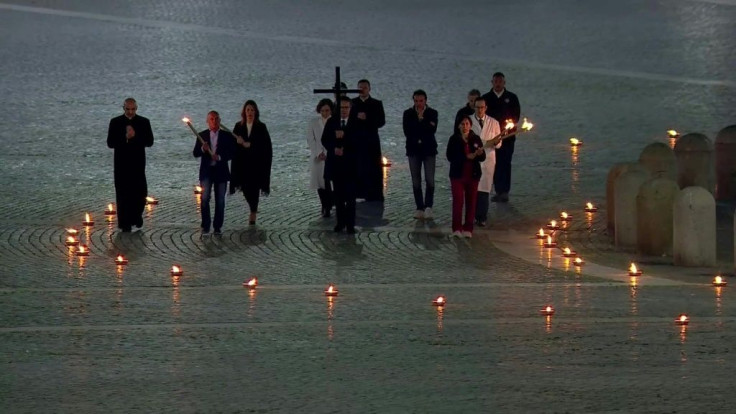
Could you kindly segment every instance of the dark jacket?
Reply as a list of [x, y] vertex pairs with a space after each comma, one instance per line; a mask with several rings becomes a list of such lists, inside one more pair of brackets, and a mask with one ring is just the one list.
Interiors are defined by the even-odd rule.
[[251, 187], [257, 187], [262, 193], [270, 194], [270, 179], [273, 155], [272, 142], [266, 124], [257, 120], [253, 123], [250, 136], [247, 132], [247, 126], [240, 121], [234, 126], [233, 133], [241, 137], [246, 141], [251, 143], [250, 147], [246, 148], [236, 143], [235, 153], [232, 164], [232, 177], [230, 185], [230, 194], [234, 193], [240, 189]]
[[404, 134], [406, 138], [406, 155], [423, 157], [426, 156], [432, 156], [437, 154], [437, 144], [435, 134], [437, 129], [438, 117], [437, 111], [429, 107], [425, 108], [422, 120], [419, 120], [418, 114], [414, 107], [412, 107], [404, 111], [402, 124]]
[[[209, 179], [216, 183], [227, 182], [230, 178], [230, 174], [228, 162], [233, 156], [235, 140], [231, 134], [223, 130], [219, 130], [218, 135], [216, 153], [220, 158], [215, 165], [211, 165], [212, 158], [209, 153], [202, 150], [202, 145], [199, 140], [196, 140], [192, 155], [197, 158], [201, 157], [199, 173], [199, 181]], [[210, 131], [207, 129], [198, 134], [210, 146]]]
[[[468, 160], [465, 151], [465, 143], [462, 138], [461, 134], [457, 132], [450, 137], [446, 149], [446, 156], [450, 164], [449, 178], [456, 179], [462, 178], [464, 166], [466, 162], [473, 162], [473, 168], [472, 179], [479, 180], [482, 174], [480, 163], [485, 160], [486, 156], [485, 151], [473, 160]], [[468, 142], [471, 152], [483, 146], [482, 139], [470, 130], [468, 138]]]
[[[326, 151], [326, 156], [324, 174], [325, 180], [356, 180], [358, 168], [357, 165], [357, 150], [356, 133], [357, 123], [352, 114], [348, 119], [346, 127], [342, 128], [339, 114], [331, 117], [325, 125], [321, 139], [321, 142]], [[337, 140], [336, 135], [337, 130], [342, 130], [344, 134], [343, 138]], [[335, 154], [335, 148], [343, 148], [343, 155], [339, 156]]]
[[[492, 89], [482, 97], [485, 101], [487, 106], [487, 114], [498, 121], [502, 128], [506, 124], [506, 120], [511, 119], [516, 124], [518, 124], [520, 119], [520, 104], [517, 95], [505, 89], [499, 98], [498, 98]], [[507, 138], [511, 142], [515, 141], [515, 136]]]
[[[134, 176], [145, 176], [145, 167], [146, 163], [145, 148], [153, 145], [154, 139], [150, 123], [148, 119], [144, 117], [136, 115], [131, 119], [122, 115], [111, 119], [108, 130], [107, 141], [107, 147], [114, 149], [114, 172], [116, 183], [120, 180], [127, 180]], [[129, 124], [135, 131], [135, 137], [130, 140], [126, 140], [126, 129]]]

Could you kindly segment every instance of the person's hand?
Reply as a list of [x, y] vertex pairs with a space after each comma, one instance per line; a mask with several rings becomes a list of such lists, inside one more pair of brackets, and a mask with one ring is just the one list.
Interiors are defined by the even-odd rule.
[[344, 136], [344, 131], [340, 130], [337, 130], [336, 133], [336, 138], [338, 139], [342, 139]]
[[127, 125], [126, 128], [126, 140], [129, 140], [135, 137], [135, 131], [133, 127], [129, 125]]
[[474, 160], [476, 156], [476, 153], [474, 152], [470, 152], [472, 153], [467, 153], [466, 156], [468, 160]]
[[202, 151], [206, 153], [210, 153], [210, 148], [208, 144], [207, 143], [203, 143], [202, 146]]
[[424, 110], [420, 110], [422, 111], [417, 111], [419, 121], [422, 121], [423, 120], [423, 116]]
[[484, 150], [482, 147], [477, 149], [476, 148], [475, 155], [478, 156], [479, 156], [483, 154]]
[[357, 114], [357, 118], [363, 120], [367, 119], [366, 118], [366, 113], [364, 112], [360, 112]]
[[238, 145], [244, 145], [245, 141], [241, 136], [236, 136], [236, 141]]
[[217, 154], [216, 153], [211, 155], [212, 160], [217, 161], [218, 161], [222, 158]]
[[250, 148], [251, 146], [251, 142], [247, 141], [243, 141], [242, 147], [243, 146], [245, 148]]
[[324, 152], [321, 152], [317, 157], [318, 160], [320, 161], [324, 161], [326, 158], [326, 156]]
[[342, 156], [343, 154], [343, 149], [341, 148], [335, 148], [335, 150], [334, 151], [336, 156]]

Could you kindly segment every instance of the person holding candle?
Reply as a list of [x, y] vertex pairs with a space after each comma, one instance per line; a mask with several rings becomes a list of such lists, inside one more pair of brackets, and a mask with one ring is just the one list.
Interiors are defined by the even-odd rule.
[[358, 128], [356, 120], [351, 112], [351, 100], [346, 97], [339, 97], [339, 113], [332, 116], [325, 126], [321, 140], [323, 146], [326, 150], [326, 156], [324, 173], [326, 179], [332, 187], [336, 211], [337, 221], [334, 231], [339, 232], [346, 230], [348, 234], [355, 234], [356, 186], [358, 171], [356, 163], [358, 152], [356, 127]]
[[[414, 217], [418, 219], [433, 219], [432, 211], [434, 194], [436, 155], [438, 153], [435, 135], [438, 121], [438, 114], [436, 110], [427, 106], [427, 96], [424, 90], [418, 89], [413, 94], [414, 106], [404, 111], [402, 123], [404, 133], [406, 140], [406, 154], [408, 158], [412, 182], [412, 186], [416, 209]], [[422, 167], [424, 168], [425, 188], [425, 194], [422, 193]]]
[[117, 216], [118, 227], [124, 232], [130, 232], [132, 227], [140, 228], [143, 224], [142, 216], [145, 206], [145, 199], [147, 195], [146, 162], [145, 148], [153, 146], [154, 139], [150, 123], [147, 118], [137, 115], [137, 101], [133, 98], [126, 98], [123, 105], [124, 114], [112, 119], [109, 124], [107, 139], [108, 147], [114, 149], [114, 179], [116, 194]]
[[[201, 140], [197, 139], [193, 150], [193, 156], [201, 159], [199, 173], [199, 179], [202, 187], [201, 206], [201, 228], [204, 235], [210, 232], [210, 224], [214, 224], [214, 233], [219, 236], [224, 221], [225, 197], [227, 190], [227, 183], [230, 179], [230, 173], [228, 162], [233, 156], [235, 138], [228, 132], [220, 129], [220, 118], [218, 112], [210, 111], [207, 116], [208, 129], [198, 133]], [[215, 208], [214, 223], [211, 223], [210, 202], [213, 186], [215, 195]]]
[[[505, 124], [507, 120], [511, 120], [515, 125], [519, 123], [521, 109], [517, 95], [509, 91], [505, 87], [505, 75], [500, 72], [495, 72], [492, 77], [492, 89], [487, 93], [482, 95], [488, 107], [487, 113], [501, 124]], [[504, 145], [496, 152], [496, 164], [493, 182], [496, 195], [490, 199], [494, 202], [508, 202], [511, 183], [511, 164], [515, 143], [515, 135], [504, 140]]]
[[[469, 116], [463, 116], [457, 130], [449, 139], [446, 150], [446, 156], [450, 164], [449, 176], [451, 181], [452, 201], [452, 236], [471, 238], [473, 230], [473, 221], [475, 216], [476, 200], [478, 184], [482, 174], [481, 163], [486, 157], [481, 138], [473, 132], [471, 128], [472, 122]], [[463, 204], [465, 208], [465, 219], [463, 224]]]
[[487, 104], [483, 98], [477, 98], [474, 103], [475, 113], [470, 117], [472, 124], [472, 131], [482, 139], [486, 154], [486, 158], [481, 164], [482, 175], [479, 182], [475, 218], [477, 224], [482, 227], [486, 225], [489, 206], [490, 193], [493, 186], [494, 173], [496, 165], [496, 150], [502, 146], [500, 139], [494, 140], [501, 132], [499, 123], [494, 119], [486, 114]]
[[241, 121], [235, 124], [233, 132], [236, 138], [237, 146], [232, 163], [232, 178], [230, 184], [230, 193], [234, 194], [238, 189], [242, 191], [250, 210], [249, 225], [256, 225], [260, 194], [270, 195], [270, 181], [272, 161], [272, 142], [266, 124], [260, 121], [259, 109], [255, 101], [249, 99], [244, 103], [241, 113]]
[[329, 218], [332, 207], [332, 192], [328, 184], [324, 178], [324, 172], [326, 155], [326, 151], [321, 141], [323, 131], [326, 123], [332, 115], [333, 102], [326, 98], [319, 101], [316, 111], [319, 115], [311, 120], [308, 127], [306, 138], [310, 154], [310, 187], [312, 190], [316, 189], [321, 203], [321, 212], [323, 217]]

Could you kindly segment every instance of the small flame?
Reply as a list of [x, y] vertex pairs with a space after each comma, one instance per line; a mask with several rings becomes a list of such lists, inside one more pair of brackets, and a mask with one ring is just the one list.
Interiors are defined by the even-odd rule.
[[185, 123], [189, 123], [190, 121], [190, 119], [186, 117], [182, 118], [182, 121]]
[[564, 248], [563, 253], [567, 255], [571, 254], [571, 249], [569, 247], [565, 247], [567, 248]]
[[383, 157], [382, 158], [382, 164], [383, 166], [387, 166], [391, 164], [390, 163], [388, 159], [389, 158]]
[[66, 230], [67, 234], [74, 235], [75, 235], [79, 232], [75, 229], [73, 228], [67, 228]]
[[678, 318], [679, 322], [684, 323], [688, 322], [689, 319], [687, 315], [685, 314], [680, 314]]
[[124, 257], [122, 255], [118, 255], [116, 260], [119, 262], [120, 262], [124, 261]]
[[147, 204], [151, 204], [156, 202], [156, 199], [154, 197], [148, 196], [145, 199]]
[[507, 119], [504, 127], [505, 130], [510, 130], [514, 128], [515, 126], [515, 125], [512, 119]]
[[577, 138], [572, 137], [574, 138], [570, 138], [570, 144], [573, 146], [577, 146], [581, 144], [581, 140], [580, 142]]
[[718, 275], [716, 276], [715, 277], [713, 283], [715, 285], [723, 285], [726, 283], [723, 278], [722, 276]]
[[91, 221], [91, 217], [90, 217], [89, 213], [85, 213], [85, 222], [89, 222]]
[[108, 211], [114, 211], [114, 206], [111, 202], [109, 205], [108, 203]]
[[588, 202], [587, 204], [586, 202], [586, 209], [594, 209], [594, 205], [592, 203]]
[[557, 227], [557, 223], [556, 220], [552, 220], [551, 222], [550, 220], [550, 226], [553, 227]]
[[554, 309], [550, 306], [546, 306], [544, 310], [547, 313], [551, 313], [553, 310]]
[[445, 302], [445, 298], [442, 296], [438, 296], [435, 301], [435, 303], [440, 304], [446, 303]]
[[67, 237], [67, 242], [70, 243], [76, 243], [77, 241], [77, 240], [74, 236], [71, 236]]
[[635, 264], [633, 263], [631, 263], [631, 265], [629, 269], [629, 272], [633, 274], [638, 272], [638, 270]]
[[539, 236], [545, 236], [545, 234], [542, 228], [540, 228], [539, 231]]
[[171, 272], [175, 273], [179, 273], [181, 270], [179, 266], [174, 265], [173, 267], [172, 265]]
[[253, 287], [257, 286], [257, 278], [253, 277], [247, 283], [248, 287]]
[[561, 213], [561, 218], [566, 219], [568, 218], [568, 213], [564, 212]]
[[334, 293], [336, 290], [334, 286], [335, 285], [329, 285], [327, 290], [325, 290], [329, 293]]
[[575, 265], [579, 265], [583, 264], [583, 260], [579, 257], [575, 259], [574, 262]]
[[524, 117], [523, 122], [521, 127], [523, 131], [524, 130], [528, 131], [532, 129], [534, 125], [533, 123], [527, 121], [527, 118], [525, 118]]
[[203, 190], [201, 186], [199, 185], [197, 185], [193, 188], [195, 188], [195, 192], [201, 193]]
[[79, 245], [78, 252], [80, 253], [84, 253], [86, 250], [86, 246], [82, 245], [80, 247]]
[[670, 138], [674, 138], [679, 137], [680, 134], [675, 130], [668, 130], [667, 133]]
[[548, 235], [547, 238], [547, 244], [552, 244], [552, 240], [551, 236]]

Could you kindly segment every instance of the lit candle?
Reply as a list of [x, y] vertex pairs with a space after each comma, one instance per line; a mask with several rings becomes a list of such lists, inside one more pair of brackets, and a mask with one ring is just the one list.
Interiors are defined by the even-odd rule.
[[593, 212], [597, 212], [598, 210], [599, 209], [592, 204], [593, 203], [588, 202], [585, 207], [584, 210], [586, 212], [592, 213]]
[[107, 208], [104, 213], [107, 216], [111, 216], [116, 214], [116, 212], [114, 204], [110, 203], [111, 204], [108, 204]]
[[583, 266], [585, 263], [583, 259], [579, 257], [576, 257], [573, 262], [574, 265], [580, 267], [578, 266]]
[[688, 325], [689, 323], [689, 317], [685, 314], [680, 314], [675, 321], [676, 324], [682, 326]]
[[556, 242], [552, 240], [551, 236], [547, 236], [547, 239], [544, 244], [544, 247], [549, 248], [553, 248], [557, 246]]
[[77, 248], [76, 255], [79, 256], [84, 257], [89, 255], [89, 251], [86, 245], [81, 245]]
[[170, 272], [171, 276], [180, 276], [183, 274], [183, 270], [177, 265], [173, 265]]
[[195, 185], [194, 188], [194, 194], [197, 195], [201, 195], [203, 191], [202, 187], [199, 185]]
[[78, 231], [76, 229], [72, 228], [67, 228], [66, 231], [68, 235], [77, 235], [78, 233]]
[[160, 202], [158, 200], [153, 197], [149, 196], [148, 195], [145, 199], [145, 203], [148, 205], [156, 205]]
[[515, 125], [512, 119], [507, 119], [505, 122], [504, 129], [507, 131], [509, 131], [515, 127]]
[[632, 276], [639, 276], [643, 273], [637, 267], [634, 263], [631, 263], [631, 265], [629, 269], [629, 275]]
[[521, 128], [523, 130], [528, 131], [532, 129], [534, 125], [533, 123], [527, 121], [527, 118], [523, 118], [523, 122]]
[[82, 224], [84, 225], [82, 226], [93, 226], [94, 224], [94, 222], [89, 214], [90, 213], [85, 213], [85, 218]]
[[670, 138], [676, 138], [680, 136], [680, 134], [675, 130], [668, 130], [667, 133]]
[[120, 255], [118, 255], [115, 260], [115, 263], [120, 266], [127, 265], [128, 263], [128, 259], [125, 259], [124, 256]]
[[539, 239], [545, 239], [547, 236], [547, 234], [545, 234], [543, 229], [541, 228], [540, 228], [538, 233], [536, 234], [536, 238]]
[[545, 316], [550, 316], [554, 314], [555, 312], [554, 308], [553, 307], [548, 305], [540, 310], [540, 313]]
[[566, 212], [562, 211], [564, 212], [561, 212], [560, 217], [561, 221], [569, 221], [572, 219], [572, 215], [570, 215]]
[[[186, 118], [182, 118], [182, 121], [188, 126], [191, 131], [195, 136], [200, 143], [201, 145], [205, 145], [206, 143], [193, 126], [191, 121], [190, 119], [185, 117]], [[220, 129], [231, 133], [231, 131], [230, 131], [222, 125], [220, 125]], [[208, 152], [209, 152], [211, 156], [215, 155], [211, 147], [210, 147]]]
[[576, 252], [571, 250], [569, 247], [567, 247], [563, 249], [563, 256], [566, 257], [574, 257], [576, 256]]
[[256, 277], [253, 277], [248, 280], [249, 281], [243, 282], [243, 286], [248, 288], [250, 290], [255, 290], [257, 286], [258, 282]]
[[570, 138], [570, 145], [573, 147], [577, 147], [582, 145], [582, 141], [578, 140], [579, 139], [572, 137], [574, 138]]
[[391, 166], [392, 165], [390, 161], [385, 157], [382, 157], [382, 166], [387, 167]]
[[435, 306], [442, 306], [446, 305], [446, 299], [443, 295], [439, 296], [432, 301], [432, 304]]
[[722, 276], [718, 275], [716, 275], [712, 283], [715, 286], [721, 287], [722, 286], [726, 286], [727, 284], [727, 282]]
[[553, 230], [558, 230], [560, 227], [556, 220], [551, 220], [549, 224], [547, 226], [548, 229]]
[[326, 296], [331, 297], [339, 296], [338, 295], [338, 290], [333, 284], [329, 284], [327, 288], [324, 292]]
[[79, 243], [75, 236], [71, 236], [71, 235], [67, 237], [65, 243], [66, 246], [77, 246]]

